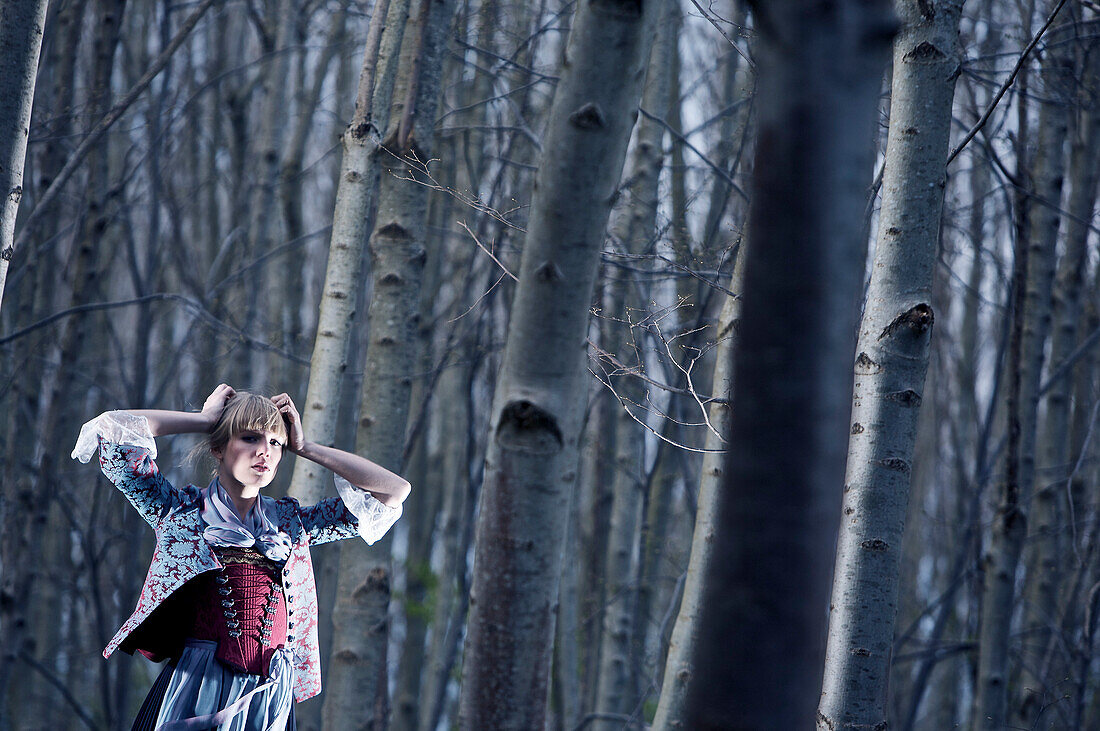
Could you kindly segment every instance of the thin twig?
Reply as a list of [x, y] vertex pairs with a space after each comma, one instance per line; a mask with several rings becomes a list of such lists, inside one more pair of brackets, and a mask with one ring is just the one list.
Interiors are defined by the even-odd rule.
[[755, 72], [756, 68], [755, 65], [751, 59], [738, 45], [735, 40], [728, 35], [719, 25], [716, 19], [695, 0], [691, 0], [692, 4], [696, 7], [703, 16], [727, 41]]
[[116, 105], [109, 110], [80, 144], [67, 161], [35, 206], [28, 214], [15, 244], [16, 248], [23, 243], [33, 230], [33, 225], [39, 217], [60, 193], [63, 187], [91, 149], [100, 141], [107, 131], [143, 93], [160, 72], [164, 69], [175, 52], [184, 42], [207, 10], [214, 4], [214, 0], [204, 0], [186, 20], [184, 20], [175, 36], [139, 80]]
[[1026, 62], [1031, 52], [1051, 25], [1062, 8], [1066, 4], [1066, 0], [1060, 0], [1056, 7], [1051, 12], [1046, 21], [1023, 51], [1011, 73], [992, 100], [987, 110], [959, 144], [948, 157], [945, 166], [950, 164], [961, 151], [977, 134], [989, 120], [1002, 98], [1010, 87], [1014, 84], [1016, 78]]
[[601, 256], [602, 260], [607, 261], [612, 258], [627, 259], [655, 259], [664, 262], [674, 268], [682, 271], [712, 288], [720, 291], [733, 298], [741, 297], [717, 281], [709, 279], [690, 268], [671, 259], [664, 255], [658, 254], [633, 254], [605, 251]]
[[175, 293], [156, 293], [126, 300], [79, 305], [56, 312], [34, 323], [1, 338], [0, 345], [4, 345], [14, 340], [70, 315], [142, 304], [162, 300], [178, 302], [194, 312], [199, 318], [222, 330], [231, 334], [255, 348], [275, 353], [291, 361], [308, 367], [310, 363], [308, 359], [300, 357], [252, 337], [244, 332], [227, 324], [213, 315], [199, 302], [187, 296]]
[[597, 373], [593, 369], [589, 368], [589, 372], [602, 384], [611, 392], [627, 415], [649, 432], [663, 441], [673, 446], [684, 450], [702, 454], [715, 453], [723, 453], [727, 450], [722, 449], [712, 450], [714, 449], [696, 448], [680, 443], [665, 436], [637, 417], [629, 407], [625, 399], [617, 392], [609, 381], [604, 379]]
[[638, 107], [639, 114], [663, 126], [675, 139], [693, 152], [724, 181], [745, 201], [749, 201], [749, 197], [729, 174], [709, 158], [678, 131], [661, 118], [648, 112], [644, 108]]
[[1072, 491], [1072, 483], [1079, 473], [1088, 453], [1100, 409], [1100, 401], [1096, 401], [1090, 416], [1088, 428], [1081, 447], [1080, 452], [1072, 470], [1065, 482], [1065, 486], [1070, 515], [1070, 524], [1072, 531], [1072, 545], [1075, 557], [1079, 566], [1082, 566], [1082, 558], [1079, 551], [1074, 502]]
[[698, 406], [704, 422], [708, 430], [721, 441], [725, 443], [724, 437], [712, 424], [709, 419], [707, 407], [700, 398], [696, 390], [690, 373], [699, 358], [690, 358], [685, 368], [671, 351], [671, 340], [665, 338], [660, 329], [659, 323], [654, 323], [653, 327], [664, 348], [675, 368], [683, 373], [687, 385], [687, 389], [691, 396]]
[[96, 730], [97, 726], [94, 720], [83, 706], [82, 707], [66, 686], [64, 682], [46, 667], [25, 651], [21, 651], [18, 656], [20, 660], [24, 661], [32, 668], [38, 671], [51, 685], [55, 687], [66, 701], [70, 705], [77, 716], [89, 729]]
[[492, 292], [509, 273], [506, 271], [483, 293], [474, 301], [466, 311], [447, 321], [447, 324], [451, 324], [464, 317], [470, 313], [480, 302]]
[[[605, 350], [588, 338], [587, 343], [598, 357], [614, 366], [619, 374], [637, 377], [646, 383], [669, 393], [685, 396], [692, 396], [688, 390], [660, 382], [621, 362], [616, 355]], [[708, 395], [705, 399], [708, 404], [712, 403], [723, 404], [728, 403], [727, 399]]]
[[499, 266], [502, 271], [514, 281], [518, 282], [518, 278], [511, 272], [508, 269], [492, 252], [483, 245], [475, 234], [470, 230], [465, 221], [460, 221], [459, 224], [470, 236], [479, 248], [483, 251]]

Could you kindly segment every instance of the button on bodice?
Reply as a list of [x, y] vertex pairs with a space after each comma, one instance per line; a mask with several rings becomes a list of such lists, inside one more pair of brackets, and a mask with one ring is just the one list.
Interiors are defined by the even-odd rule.
[[266, 675], [274, 650], [287, 642], [287, 612], [281, 583], [281, 566], [267, 559], [253, 549], [216, 547], [215, 551], [223, 566], [220, 571], [208, 573], [198, 591], [197, 610], [190, 636], [218, 642], [217, 658], [228, 665], [252, 674]]

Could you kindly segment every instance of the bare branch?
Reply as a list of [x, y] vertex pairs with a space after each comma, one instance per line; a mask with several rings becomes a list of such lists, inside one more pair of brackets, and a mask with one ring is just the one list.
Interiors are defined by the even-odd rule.
[[485, 247], [474, 233], [468, 226], [465, 221], [460, 221], [459, 224], [470, 236], [479, 248], [487, 254], [500, 268], [504, 273], [514, 281], [518, 281], [518, 279], [489, 249]]
[[4, 345], [65, 317], [86, 312], [106, 310], [164, 300], [178, 302], [195, 313], [198, 317], [216, 328], [229, 333], [252, 347], [262, 350], [275, 353], [288, 360], [309, 367], [309, 359], [300, 357], [251, 336], [239, 329], [231, 326], [214, 316], [199, 302], [189, 297], [174, 293], [156, 293], [127, 300], [79, 305], [56, 312], [34, 323], [1, 338], [0, 345]]
[[66, 182], [76, 170], [90, 150], [100, 141], [107, 131], [144, 92], [155, 78], [165, 67], [175, 52], [183, 43], [208, 9], [214, 4], [214, 0], [204, 0], [183, 23], [175, 36], [140, 79], [112, 109], [108, 111], [81, 143], [69, 158], [64, 166], [28, 215], [16, 240], [16, 246], [20, 245], [32, 233], [38, 218], [57, 197]]
[[1048, 17], [1046, 21], [1022, 52], [1012, 71], [991, 102], [987, 110], [948, 157], [945, 166], [949, 165], [961, 151], [977, 134], [986, 124], [1008, 89], [1012, 86], [1032, 51], [1049, 28], [1062, 8], [1066, 4], [1066, 0], [1060, 0]]
[[21, 650], [19, 658], [41, 674], [52, 686], [56, 688], [80, 720], [90, 729], [94, 731], [98, 728], [94, 720], [86, 708], [80, 704], [67, 688], [66, 684], [51, 671], [27, 652]]

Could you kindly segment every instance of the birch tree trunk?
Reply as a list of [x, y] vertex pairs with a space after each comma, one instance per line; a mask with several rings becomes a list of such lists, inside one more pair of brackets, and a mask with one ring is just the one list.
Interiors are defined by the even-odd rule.
[[32, 107], [47, 6], [47, 0], [14, 0], [0, 4], [0, 99], [4, 100], [0, 107], [0, 192], [3, 196], [0, 206], [0, 303], [1, 307], [10, 262], [14, 253], [14, 239], [15, 221], [22, 195], [23, 176]]
[[[342, 136], [343, 153], [337, 187], [329, 249], [307, 388], [302, 409], [303, 426], [310, 438], [322, 444], [336, 445], [341, 396], [346, 370], [351, 329], [356, 306], [363, 296], [362, 268], [363, 254], [379, 178], [377, 141], [372, 135], [376, 109], [387, 114], [392, 93], [394, 74], [384, 74], [388, 61], [396, 61], [410, 0], [377, 0], [373, 8], [362, 60], [353, 117]], [[315, 504], [329, 492], [327, 472], [311, 460], [297, 459], [288, 493], [305, 505]], [[318, 560], [319, 585], [330, 587], [322, 601], [330, 605], [337, 556], [333, 553]], [[322, 627], [321, 653], [327, 658], [331, 644], [330, 625]], [[401, 20], [389, 26], [389, 33], [383, 34], [390, 16]], [[298, 158], [293, 149], [288, 165], [293, 166]], [[312, 709], [319, 724], [321, 708]], [[345, 410], [345, 419], [352, 414]]]
[[[362, 254], [379, 174], [373, 157], [377, 152], [376, 142], [371, 138], [372, 112], [375, 108], [387, 109], [392, 92], [392, 78], [375, 88], [376, 72], [381, 61], [397, 53], [401, 35], [380, 53], [381, 40], [390, 1], [378, 0], [373, 10], [361, 68], [354, 116], [342, 136], [344, 153], [338, 183], [324, 287], [320, 304], [318, 324], [303, 412], [303, 427], [312, 439], [322, 444], [334, 445], [336, 435], [340, 387], [345, 369], [349, 334], [360, 282]], [[289, 494], [305, 505], [315, 504], [328, 493], [322, 469], [316, 463], [302, 459], [295, 462]], [[397, 0], [407, 13], [408, 0]]]
[[873, 158], [874, 123], [883, 67], [896, 25], [888, 4], [838, 1], [808, 7], [799, 2], [754, 3], [759, 53], [758, 138], [738, 346], [734, 359], [730, 445], [695, 659], [694, 679], [688, 698], [687, 727], [694, 729], [743, 728], [806, 728], [812, 721], [821, 681], [826, 610], [851, 403], [851, 371], [865, 254], [863, 214]]
[[[1007, 407], [1008, 429], [1005, 476], [992, 531], [988, 555], [984, 559], [979, 667], [975, 728], [991, 730], [1004, 728], [1009, 720], [1009, 667], [1008, 646], [1015, 594], [1016, 576], [1027, 530], [1026, 508], [1035, 474], [1038, 404], [1045, 345], [1051, 323], [1051, 295], [1064, 163], [1065, 113], [1046, 105], [1040, 110], [1034, 170], [1029, 174], [1021, 142], [1018, 164], [1013, 281], [1013, 330], [1008, 354], [1009, 388]], [[1044, 86], [1049, 86], [1058, 70], [1044, 65]], [[1021, 120], [1020, 140], [1028, 138], [1026, 122]]]
[[[1066, 239], [1067, 247], [1058, 268], [1059, 288], [1054, 290], [1055, 252], [1062, 217], [1061, 205], [1071, 107], [1078, 72], [1074, 63], [1075, 43], [1061, 32], [1051, 38], [1042, 61], [1041, 75], [1043, 104], [1039, 119], [1039, 147], [1035, 164], [1035, 196], [1032, 221], [1033, 255], [1044, 261], [1043, 277], [1050, 280], [1050, 301], [1044, 304], [1047, 331], [1051, 333], [1050, 366], [1056, 366], [1076, 347], [1075, 326], [1078, 313], [1075, 302], [1084, 265], [1079, 235], [1075, 240]], [[1037, 419], [1032, 471], [1035, 481], [1028, 544], [1025, 626], [1030, 637], [1024, 648], [1032, 648], [1023, 663], [1027, 689], [1022, 700], [1022, 721], [1029, 726], [1041, 709], [1062, 694], [1047, 684], [1054, 680], [1038, 674], [1058, 620], [1057, 602], [1064, 547], [1061, 534], [1064, 504], [1061, 474], [1069, 458], [1069, 393], [1073, 378], [1057, 380], [1049, 396], [1042, 430]], [[1069, 305], [1068, 320], [1061, 316], [1061, 327], [1050, 331], [1056, 303]], [[1072, 222], [1065, 216], [1067, 228]]]
[[[699, 618], [702, 611], [705, 587], [704, 582], [712, 555], [719, 491], [724, 477], [725, 447], [723, 440], [729, 432], [731, 404], [714, 403], [708, 408], [708, 417], [715, 432], [708, 433], [706, 444], [707, 453], [703, 459], [689, 563], [678, 615], [672, 632], [658, 704], [652, 726], [653, 731], [666, 731], [689, 728], [686, 718], [686, 703], [688, 692], [695, 675], [693, 660], [699, 635]], [[740, 297], [727, 297], [717, 324], [718, 351], [714, 369], [712, 393], [731, 393], [731, 374], [740, 310]], [[741, 292], [744, 256], [740, 256], [729, 288], [736, 294]]]
[[[1037, 486], [1036, 511], [1047, 509], [1047, 503], [1056, 503], [1051, 525], [1042, 534], [1036, 525], [1035, 582], [1041, 585], [1035, 600], [1040, 603], [1034, 613], [1040, 631], [1036, 640], [1043, 656], [1038, 671], [1044, 694], [1023, 699], [1028, 720], [1045, 706], [1065, 696], [1064, 681], [1072, 672], [1071, 661], [1062, 648], [1062, 639], [1084, 620], [1081, 605], [1080, 567], [1074, 581], [1065, 572], [1075, 564], [1065, 557], [1076, 554], [1071, 537], [1078, 534], [1077, 524], [1084, 524], [1086, 500], [1074, 492], [1082, 476], [1074, 473], [1081, 441], [1079, 434], [1090, 427], [1073, 429], [1074, 413], [1091, 420], [1089, 399], [1074, 400], [1075, 375], [1085, 371], [1080, 363], [1053, 381], [1047, 396], [1047, 406], [1039, 443], [1039, 464], [1046, 467], [1045, 476]], [[1092, 220], [1097, 201], [1097, 183], [1100, 176], [1100, 112], [1094, 100], [1092, 108], [1080, 112], [1069, 136], [1071, 143], [1065, 221], [1065, 250], [1058, 264], [1053, 293], [1053, 321], [1049, 360], [1050, 370], [1067, 361], [1079, 343], [1084, 324], [1082, 301], [1088, 267], [1087, 257], [1088, 222]], [[1100, 53], [1095, 47], [1086, 54], [1080, 73], [1082, 87], [1095, 93], [1100, 76]], [[1059, 611], [1057, 594], [1062, 594], [1064, 610]], [[1062, 713], [1063, 720], [1069, 722], [1070, 714]], [[1067, 582], [1073, 589], [1065, 591]]]
[[[14, 229], [23, 190], [23, 177], [32, 107], [47, 6], [46, 0], [21, 0], [0, 4], [0, 101], [0, 186], [0, 291], [1, 306], [10, 262], [14, 254]], [[16, 431], [8, 432], [7, 464], [0, 472], [0, 543], [3, 579], [0, 589], [8, 599], [0, 610], [0, 629], [15, 652], [0, 656], [0, 726], [11, 723], [8, 701], [9, 684], [26, 631], [26, 583], [32, 575], [19, 567], [16, 557], [26, 550], [29, 536], [21, 526], [27, 518], [22, 512], [28, 499], [33, 502], [33, 494], [24, 488], [28, 478], [15, 479]], [[11, 419], [8, 425], [15, 425], [22, 399], [17, 396], [10, 409]]]
[[550, 114], [501, 370], [496, 384], [475, 548], [475, 563], [460, 709], [460, 727], [534, 729], [544, 726], [549, 689], [549, 671], [560, 566], [569, 503], [576, 472], [584, 348], [591, 295], [606, 226], [639, 101], [658, 2], [588, 0], [579, 4]]
[[[253, 151], [251, 188], [245, 259], [249, 262], [267, 254], [271, 247], [279, 217], [275, 213], [278, 209], [277, 193], [285, 127], [287, 122], [286, 110], [290, 64], [290, 41], [297, 4], [288, 0], [278, 0], [268, 7], [271, 14], [261, 32], [264, 50], [269, 55], [262, 67], [260, 85], [263, 98], [259, 107], [257, 141]], [[269, 308], [268, 284], [270, 280], [265, 267], [257, 266], [249, 279], [250, 287], [245, 293], [245, 330], [263, 334], [269, 338], [274, 337], [268, 318], [279, 319]], [[237, 360], [239, 377], [235, 374], [235, 382], [255, 382], [266, 385], [271, 373], [269, 358], [262, 350], [249, 346], [248, 357]]]
[[[637, 667], [632, 661], [634, 616], [636, 611], [636, 565], [646, 484], [644, 465], [644, 432], [630, 411], [649, 401], [639, 378], [629, 373], [613, 382], [620, 401], [615, 412], [616, 446], [605, 574], [605, 597], [595, 709], [601, 713], [627, 715], [637, 704]], [[640, 254], [651, 246], [655, 236], [658, 201], [658, 186], [663, 160], [664, 127], [647, 116], [637, 123], [634, 148], [625, 173], [627, 181], [624, 203], [611, 218], [612, 245], [630, 254]], [[632, 277], [633, 259], [613, 273], [608, 284], [613, 341], [602, 345], [625, 363], [635, 363], [644, 369], [644, 356], [635, 341], [644, 336], [644, 325], [635, 322], [647, 317], [646, 303], [651, 300], [649, 288]], [[661, 117], [668, 102], [670, 40], [671, 23], [661, 22], [655, 33], [641, 107]], [[599, 718], [592, 726], [598, 731], [621, 729], [623, 722]], [[656, 11], [667, 22], [667, 1], [656, 0]]]
[[908, 502], [913, 455], [928, 363], [933, 316], [932, 287], [939, 239], [954, 88], [959, 69], [958, 32], [962, 1], [940, 0], [933, 5], [903, 0], [894, 4], [904, 25], [894, 43], [889, 129], [882, 192], [882, 204], [870, 284], [858, 338], [844, 502], [837, 550], [823, 686], [818, 711], [818, 731], [849, 727], [875, 727], [886, 722], [886, 697], [897, 608], [900, 557]]
[[[429, 161], [446, 34], [453, 18], [453, 0], [419, 0], [409, 15], [401, 49], [392, 107], [378, 162], [388, 174], [380, 183], [377, 215], [370, 243], [373, 289], [369, 314], [369, 344], [364, 372], [356, 450], [393, 471], [401, 471], [412, 382], [410, 366], [418, 362], [417, 351], [421, 277], [427, 255], [425, 244], [428, 187], [414, 183], [418, 161]], [[390, 581], [388, 541], [371, 549], [360, 541], [341, 543], [329, 687], [323, 714], [325, 728], [384, 728], [389, 714], [387, 679], [388, 606]]]

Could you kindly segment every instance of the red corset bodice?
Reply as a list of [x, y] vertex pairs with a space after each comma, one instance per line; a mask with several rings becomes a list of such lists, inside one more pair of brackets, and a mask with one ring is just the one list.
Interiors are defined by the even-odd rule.
[[280, 580], [280, 567], [252, 548], [215, 547], [214, 551], [223, 566], [222, 570], [203, 574], [188, 585], [195, 610], [188, 636], [202, 640], [211, 640], [219, 643], [215, 656], [222, 662], [242, 672], [266, 676], [275, 650], [286, 643], [288, 626], [286, 605]]

